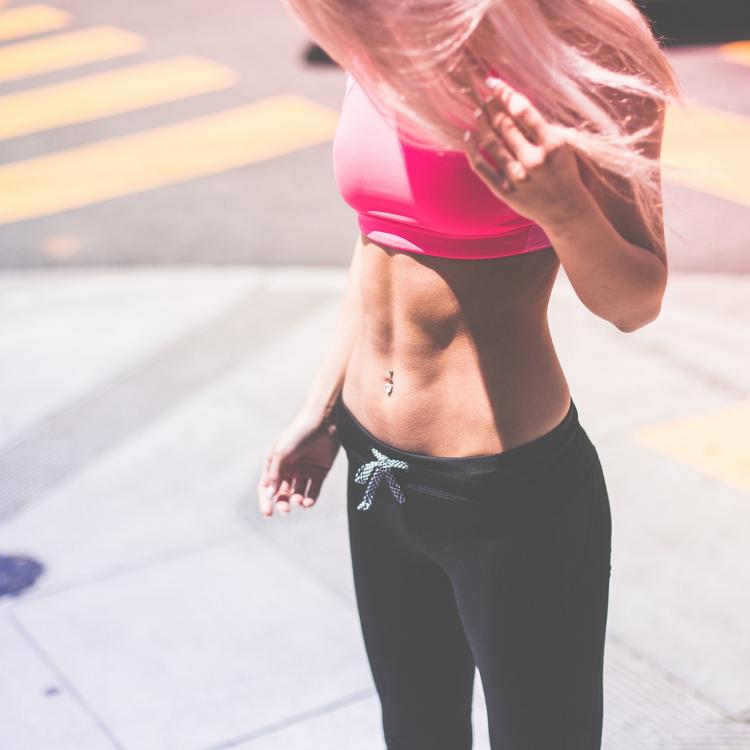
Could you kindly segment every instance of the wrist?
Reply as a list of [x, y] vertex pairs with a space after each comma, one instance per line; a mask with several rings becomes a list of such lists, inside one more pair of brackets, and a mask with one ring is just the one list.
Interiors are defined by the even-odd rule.
[[581, 226], [594, 218], [598, 209], [598, 205], [587, 188], [582, 184], [579, 190], [574, 190], [562, 197], [552, 206], [545, 213], [538, 222], [547, 235], [564, 235], [571, 231], [578, 232]]

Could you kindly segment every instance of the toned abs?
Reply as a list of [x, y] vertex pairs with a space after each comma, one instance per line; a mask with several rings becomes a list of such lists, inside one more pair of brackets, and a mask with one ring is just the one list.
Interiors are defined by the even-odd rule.
[[343, 401], [363, 424], [385, 442], [406, 450], [440, 456], [469, 456], [494, 454], [527, 442], [551, 430], [566, 415], [571, 395], [551, 339], [546, 312], [560, 262], [552, 249], [491, 259], [469, 261], [419, 255], [382, 246], [363, 236], [360, 282], [362, 306], [360, 331], [349, 362], [342, 393]]

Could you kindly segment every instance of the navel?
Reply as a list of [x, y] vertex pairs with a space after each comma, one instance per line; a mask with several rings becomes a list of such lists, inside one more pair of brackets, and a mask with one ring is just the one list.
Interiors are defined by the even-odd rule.
[[384, 387], [386, 395], [390, 396], [392, 392], [393, 388], [393, 370], [385, 370], [385, 377], [386, 383], [385, 381]]

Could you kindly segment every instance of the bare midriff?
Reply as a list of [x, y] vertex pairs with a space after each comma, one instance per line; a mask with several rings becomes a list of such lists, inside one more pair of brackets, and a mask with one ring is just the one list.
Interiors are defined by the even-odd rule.
[[[362, 320], [358, 337], [348, 364], [341, 395], [350, 412], [375, 436], [396, 448], [430, 455], [459, 457], [495, 454], [523, 444], [549, 432], [562, 421], [570, 406], [570, 391], [551, 339], [547, 316], [550, 296], [560, 263], [552, 248], [486, 260], [460, 260], [420, 255], [375, 244], [363, 235], [361, 274]], [[385, 384], [393, 383], [389, 396]]]

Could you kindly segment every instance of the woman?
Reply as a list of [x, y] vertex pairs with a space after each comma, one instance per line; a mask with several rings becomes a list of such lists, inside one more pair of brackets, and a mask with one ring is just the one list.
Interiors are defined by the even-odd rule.
[[493, 750], [592, 750], [601, 746], [602, 672], [610, 571], [611, 520], [608, 493], [597, 451], [584, 430], [550, 336], [546, 313], [553, 282], [562, 265], [583, 305], [624, 332], [635, 331], [657, 317], [667, 278], [659, 168], [665, 104], [678, 98], [677, 82], [645, 19], [629, 0], [438, 0], [361, 2], [286, 0], [319, 44], [349, 71], [333, 152], [336, 180], [343, 197], [358, 213], [359, 231], [336, 331], [305, 404], [270, 449], [257, 490], [262, 514], [312, 507], [341, 444], [348, 457], [348, 528], [358, 611], [389, 750], [467, 750], [472, 744], [471, 703], [475, 666], [481, 673]]

